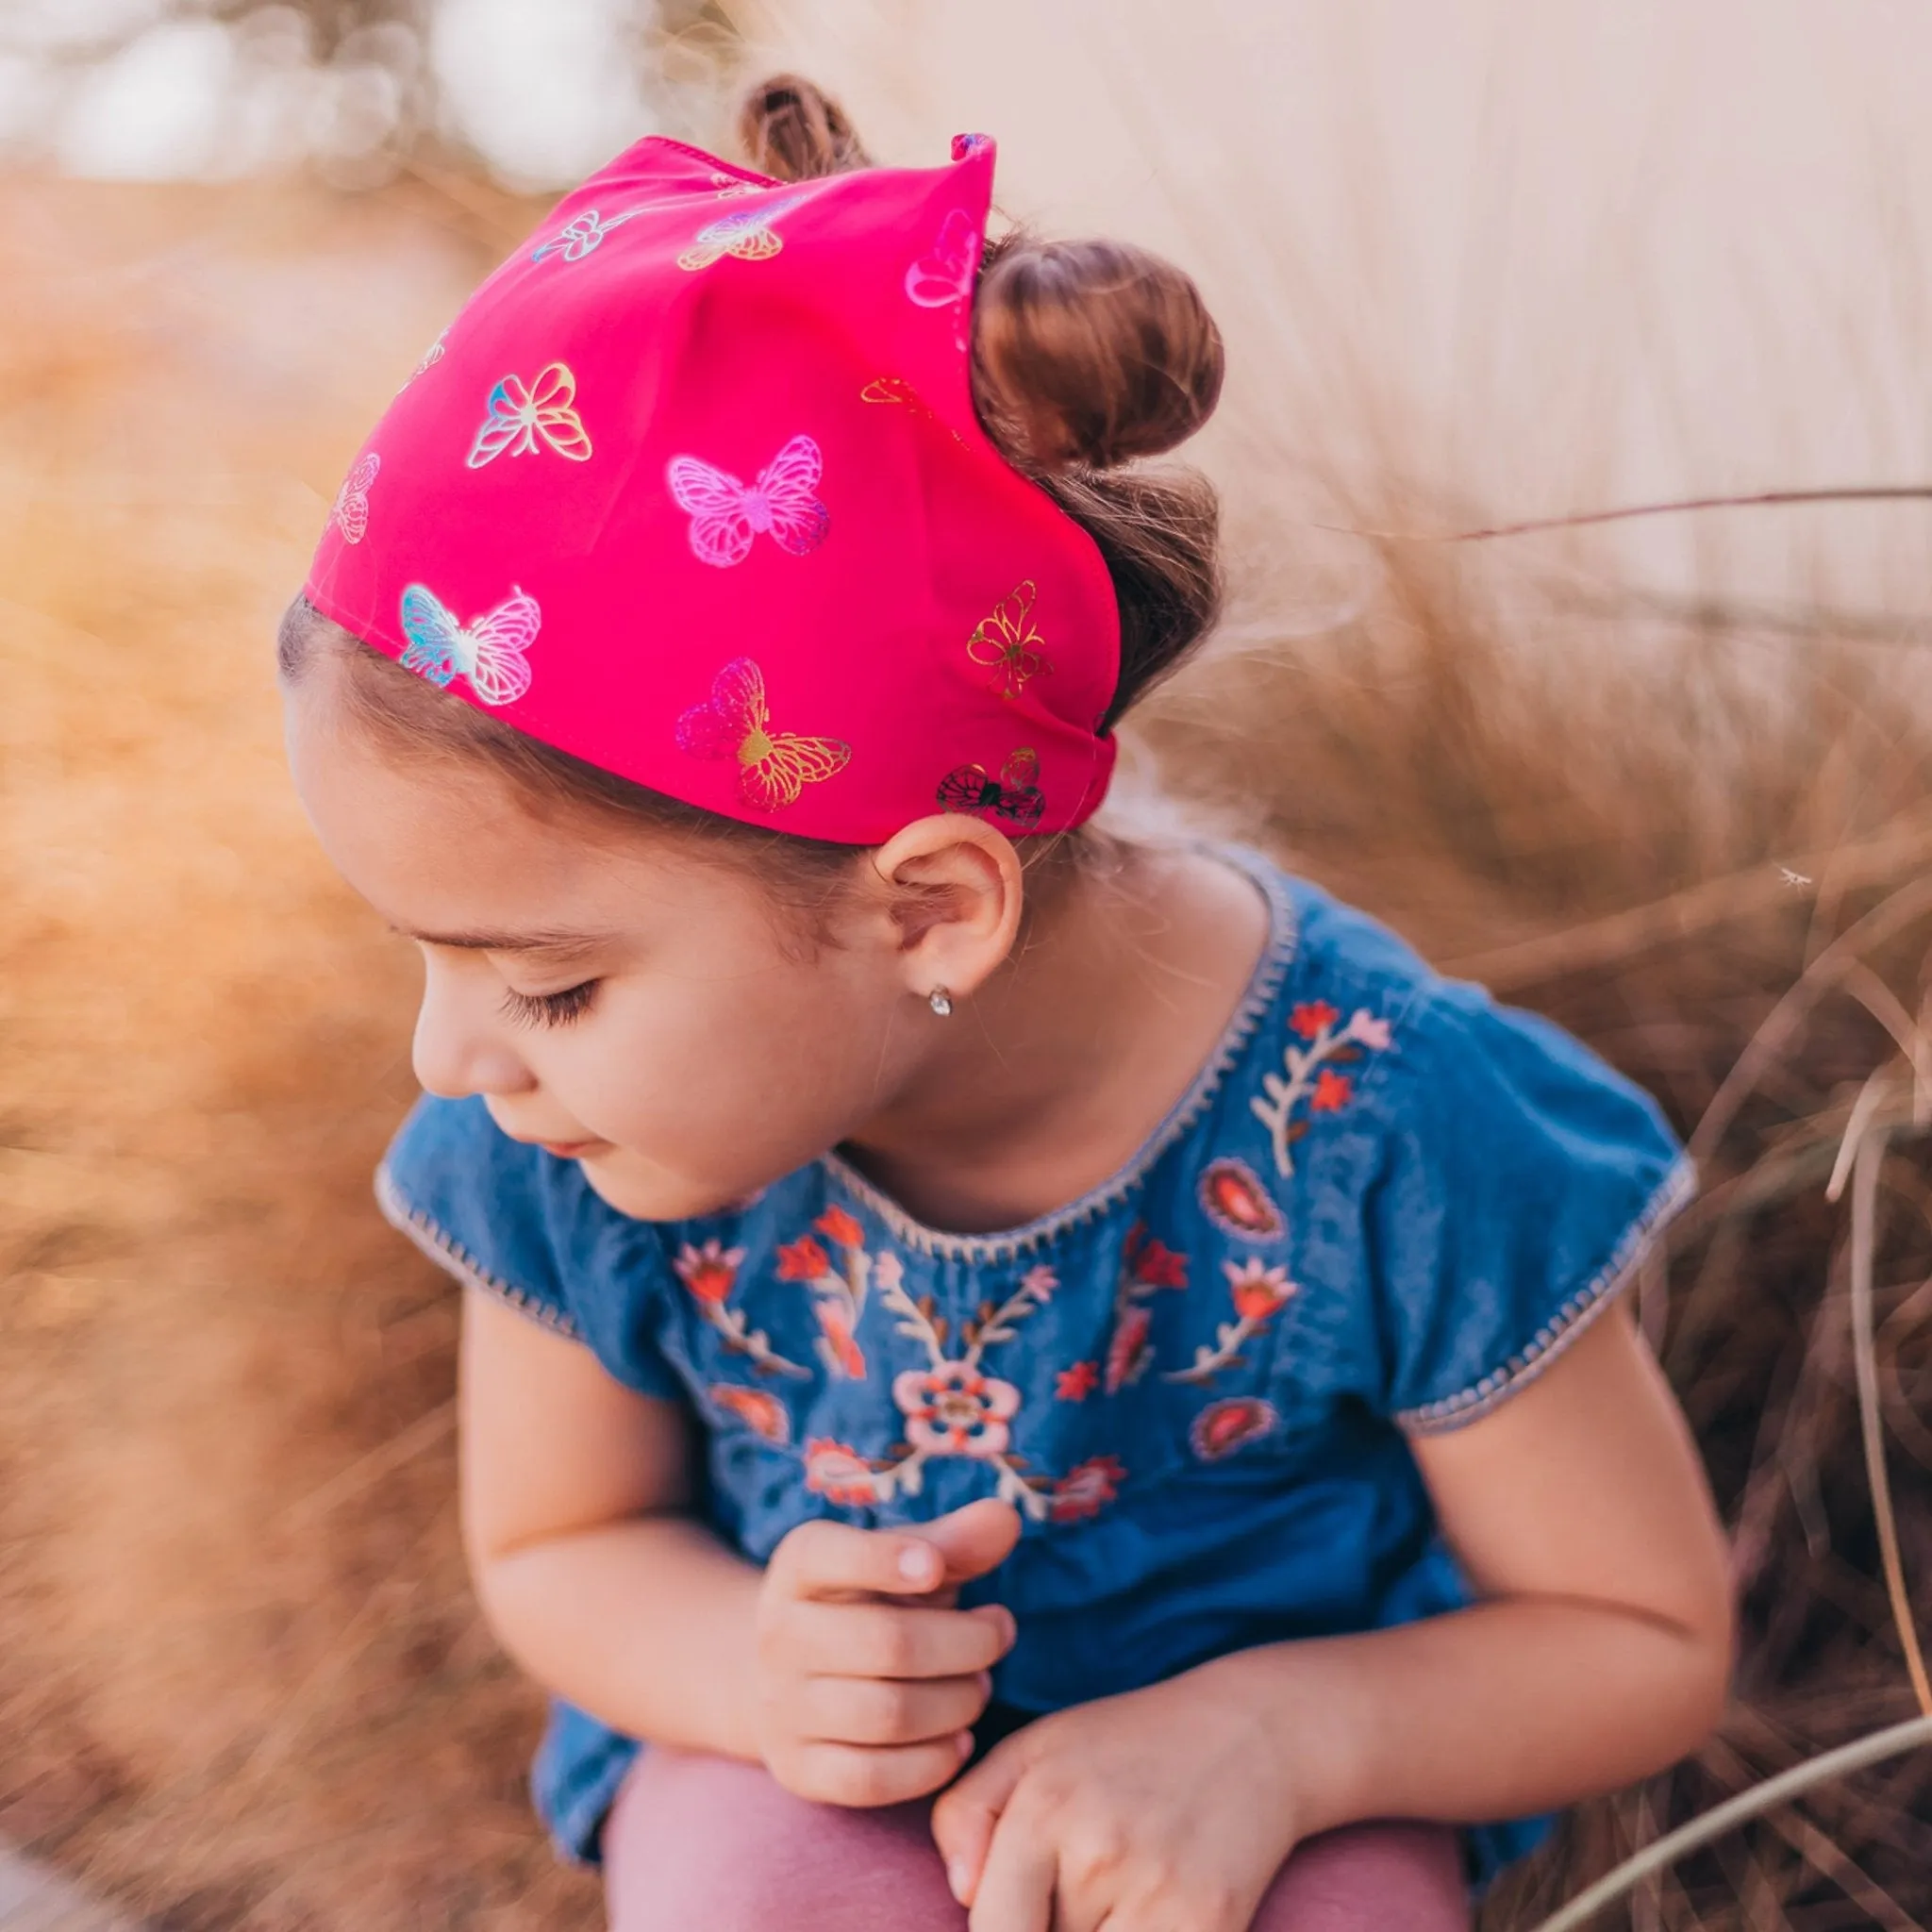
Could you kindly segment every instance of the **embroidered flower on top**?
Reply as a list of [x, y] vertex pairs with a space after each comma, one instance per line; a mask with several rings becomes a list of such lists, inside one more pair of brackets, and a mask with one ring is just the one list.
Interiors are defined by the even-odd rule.
[[974, 763], [957, 767], [941, 780], [937, 790], [937, 802], [947, 810], [1006, 819], [1023, 831], [1038, 822], [1045, 808], [1045, 795], [1035, 781], [1039, 772], [1037, 754], [1029, 747], [1020, 747], [1008, 759], [998, 779], [990, 778], [983, 765]]
[[1338, 1112], [1354, 1097], [1354, 1081], [1324, 1063], [1358, 1061], [1364, 1051], [1388, 1051], [1393, 1035], [1388, 1022], [1360, 1008], [1338, 1031], [1341, 1010], [1325, 1001], [1297, 1003], [1291, 1012], [1290, 1029], [1307, 1045], [1285, 1047], [1286, 1077], [1269, 1072], [1261, 1077], [1266, 1097], [1256, 1096], [1250, 1103], [1255, 1115], [1270, 1129], [1278, 1172], [1286, 1178], [1294, 1173], [1291, 1147], [1308, 1130], [1307, 1121], [1294, 1119], [1295, 1109], [1306, 1100], [1311, 1112]]
[[465, 462], [472, 470], [486, 466], [507, 451], [513, 456], [538, 452], [542, 446], [572, 461], [586, 461], [593, 455], [591, 441], [575, 404], [576, 380], [567, 364], [558, 361], [548, 364], [528, 386], [515, 375], [506, 375], [493, 386], [487, 400], [485, 420], [476, 432]]
[[541, 616], [535, 599], [513, 585], [510, 597], [465, 627], [425, 585], [410, 583], [400, 595], [400, 621], [408, 641], [400, 663], [442, 689], [461, 675], [481, 702], [496, 708], [517, 700], [530, 688], [531, 673], [526, 655], [539, 631]]
[[675, 457], [667, 466], [668, 484], [675, 500], [691, 518], [688, 538], [698, 560], [721, 569], [740, 564], [750, 554], [757, 535], [767, 533], [783, 551], [794, 556], [807, 556], [824, 541], [829, 527], [829, 510], [816, 494], [823, 474], [823, 454], [812, 437], [800, 433], [785, 443], [749, 487], [731, 474], [692, 456]]
[[699, 1246], [687, 1242], [672, 1263], [674, 1272], [696, 1302], [704, 1320], [723, 1337], [728, 1349], [746, 1356], [759, 1371], [797, 1377], [808, 1377], [809, 1371], [774, 1352], [764, 1330], [749, 1330], [744, 1311], [727, 1306], [746, 1254], [742, 1247], [724, 1248], [720, 1241], [712, 1238]]
[[977, 625], [967, 642], [967, 653], [974, 662], [993, 670], [992, 687], [1005, 698], [1016, 698], [1029, 678], [1054, 668], [1041, 647], [1045, 642], [1030, 615], [1037, 592], [1033, 580], [1023, 581]]
[[369, 491], [380, 471], [380, 456], [372, 450], [361, 457], [341, 484], [331, 510], [331, 518], [346, 542], [358, 544], [366, 534], [369, 515]]
[[791, 1417], [784, 1406], [768, 1391], [725, 1384], [716, 1384], [708, 1391], [714, 1406], [742, 1422], [763, 1440], [779, 1447], [789, 1444], [791, 1438]]
[[781, 251], [784, 239], [770, 225], [780, 216], [802, 205], [807, 196], [790, 196], [763, 208], [734, 213], [708, 224], [699, 231], [689, 247], [676, 258], [679, 268], [693, 272], [705, 269], [728, 256], [748, 261], [769, 258]]
[[1190, 1429], [1190, 1442], [1197, 1457], [1210, 1461], [1222, 1459], [1274, 1432], [1280, 1418], [1272, 1404], [1256, 1397], [1234, 1397], [1211, 1403], [1197, 1414]]
[[594, 208], [582, 211], [564, 225], [555, 236], [538, 246], [531, 254], [531, 261], [540, 262], [552, 254], [559, 255], [564, 262], [576, 262], [599, 247], [608, 233], [644, 211], [641, 208], [631, 208], [606, 219]]
[[1050, 1515], [1053, 1478], [1027, 1471], [1027, 1458], [1012, 1451], [1010, 1423], [1022, 1405], [1016, 1386], [985, 1371], [986, 1351], [1016, 1338], [1018, 1324], [1048, 1302], [1058, 1282], [1052, 1268], [1033, 1267], [1003, 1302], [982, 1301], [974, 1318], [960, 1325], [955, 1349], [951, 1324], [928, 1295], [915, 1302], [905, 1289], [903, 1268], [896, 1254], [876, 1256], [871, 1276], [880, 1301], [896, 1315], [895, 1332], [918, 1341], [927, 1357], [924, 1367], [904, 1370], [893, 1378], [892, 1394], [904, 1420], [904, 1438], [885, 1460], [869, 1460], [847, 1444], [823, 1440], [807, 1445], [807, 1486], [837, 1502], [875, 1503], [921, 1493], [927, 1461], [954, 1457], [984, 1464], [995, 1474], [995, 1494], [1042, 1522]]
[[1152, 1314], [1146, 1304], [1161, 1289], [1187, 1289], [1187, 1257], [1150, 1238], [1143, 1224], [1136, 1223], [1124, 1243], [1114, 1302], [1115, 1324], [1106, 1357], [1103, 1382], [1105, 1392], [1110, 1395], [1140, 1380], [1156, 1357], [1150, 1339]]
[[720, 669], [708, 700], [684, 711], [676, 724], [678, 747], [691, 757], [737, 759], [741, 795], [757, 809], [771, 812], [796, 801], [806, 785], [828, 779], [846, 767], [852, 748], [841, 741], [772, 730], [763, 675], [754, 660], [741, 658]]
[[1053, 1486], [1049, 1505], [1050, 1520], [1061, 1524], [1084, 1520], [1097, 1515], [1103, 1507], [1115, 1500], [1128, 1471], [1115, 1456], [1104, 1455], [1091, 1457], [1072, 1469]]
[[1215, 1346], [1198, 1345], [1191, 1367], [1165, 1374], [1163, 1380], [1207, 1387], [1222, 1370], [1241, 1365], [1241, 1346], [1260, 1331], [1298, 1290], [1282, 1266], [1269, 1267], [1257, 1257], [1242, 1262], [1224, 1261], [1238, 1319], [1217, 1325]]
[[909, 266], [904, 282], [908, 298], [918, 306], [932, 308], [954, 308], [956, 346], [964, 349], [968, 341], [971, 299], [983, 240], [979, 227], [965, 210], [956, 208], [946, 213], [931, 249]]
[[1202, 1208], [1219, 1229], [1247, 1241], [1264, 1242], [1278, 1239], [1287, 1230], [1283, 1212], [1250, 1167], [1238, 1158], [1229, 1156], [1214, 1159], [1203, 1170], [1197, 1190]]
[[867, 1302], [874, 1263], [864, 1245], [864, 1230], [848, 1211], [834, 1205], [819, 1217], [813, 1226], [841, 1252], [836, 1267], [821, 1241], [809, 1234], [778, 1249], [778, 1273], [780, 1279], [804, 1282], [811, 1291], [813, 1313], [821, 1331], [816, 1345], [821, 1359], [834, 1378], [860, 1380], [867, 1374], [867, 1360], [856, 1334]]

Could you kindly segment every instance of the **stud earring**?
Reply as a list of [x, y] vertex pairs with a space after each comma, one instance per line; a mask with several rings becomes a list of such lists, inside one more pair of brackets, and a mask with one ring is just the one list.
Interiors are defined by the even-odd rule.
[[941, 1018], [952, 1016], [954, 1008], [951, 993], [942, 986], [937, 986], [930, 991], [928, 1003], [933, 1013]]

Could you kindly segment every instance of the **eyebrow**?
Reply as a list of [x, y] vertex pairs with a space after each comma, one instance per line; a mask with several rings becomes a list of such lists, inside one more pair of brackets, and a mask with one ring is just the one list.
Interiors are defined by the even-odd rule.
[[455, 933], [430, 933], [392, 925], [391, 929], [403, 937], [424, 944], [464, 950], [526, 953], [581, 954], [608, 942], [613, 936], [606, 933], [545, 929], [518, 933], [483, 930]]

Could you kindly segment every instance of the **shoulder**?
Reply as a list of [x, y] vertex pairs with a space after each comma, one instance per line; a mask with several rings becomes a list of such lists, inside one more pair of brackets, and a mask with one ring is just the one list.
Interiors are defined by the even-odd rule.
[[658, 1294], [666, 1274], [662, 1230], [614, 1210], [591, 1190], [579, 1166], [502, 1134], [480, 1099], [447, 1100], [424, 1095], [399, 1128], [376, 1173], [375, 1196], [386, 1216], [454, 1276], [561, 1334], [589, 1343], [622, 1380], [646, 1379], [628, 1360], [624, 1336], [635, 1328], [641, 1303]]

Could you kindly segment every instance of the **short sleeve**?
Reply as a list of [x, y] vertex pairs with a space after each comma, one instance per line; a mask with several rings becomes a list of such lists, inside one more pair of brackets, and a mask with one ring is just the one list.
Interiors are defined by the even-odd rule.
[[1653, 1099], [1563, 1029], [1535, 1014], [1501, 1006], [1478, 986], [1438, 981], [1411, 1002], [1378, 1086], [1385, 1137], [1364, 1207], [1381, 1382], [1378, 1407], [1412, 1435], [1456, 1428], [1487, 1413], [1550, 1364], [1628, 1284], [1659, 1228], [1695, 1191], [1694, 1170]]
[[685, 1388], [658, 1341], [665, 1320], [667, 1270], [658, 1230], [611, 1209], [590, 1187], [577, 1165], [511, 1139], [497, 1129], [481, 1099], [447, 1100], [424, 1095], [400, 1127], [376, 1173], [375, 1196], [387, 1218], [458, 1280], [506, 1303], [552, 1331], [590, 1346], [613, 1377], [644, 1394], [680, 1399]]

